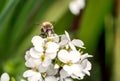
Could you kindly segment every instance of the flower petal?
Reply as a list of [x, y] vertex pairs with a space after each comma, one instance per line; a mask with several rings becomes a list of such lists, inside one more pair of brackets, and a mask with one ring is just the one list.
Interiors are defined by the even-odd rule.
[[28, 76], [28, 81], [42, 81], [42, 78], [40, 73], [38, 72], [36, 72], [33, 76], [29, 77]]
[[86, 54], [81, 55], [81, 61], [82, 61], [87, 58], [90, 57], [94, 57], [92, 55], [88, 55], [88, 53], [84, 53]]
[[71, 41], [71, 40], [67, 31], [65, 31], [65, 34], [68, 40]]
[[78, 47], [85, 48], [83, 47], [84, 45], [84, 44], [81, 40], [77, 39], [73, 39], [72, 41], [72, 45], [73, 44]]
[[31, 57], [36, 58], [40, 58], [40, 57], [42, 54], [43, 53], [36, 51], [33, 47], [32, 49], [31, 47], [30, 52]]
[[23, 77], [27, 77], [28, 79], [28, 81], [39, 81], [37, 80], [42, 81], [42, 78], [40, 73], [38, 72], [36, 72], [32, 70], [28, 70], [23, 73]]
[[67, 58], [69, 54], [66, 50], [61, 50], [58, 52], [58, 56], [59, 60], [65, 63], [67, 63], [68, 60], [69, 62], [69, 58]]
[[46, 53], [46, 56], [50, 58], [50, 59], [54, 59], [56, 57], [57, 53], [58, 52], [53, 52], [55, 53]]
[[27, 52], [26, 50], [25, 59], [26, 60], [27, 60], [31, 57], [28, 50]]
[[46, 48], [46, 53], [53, 53], [58, 51], [59, 45], [57, 43], [53, 42], [47, 42], [46, 44], [47, 50]]
[[74, 64], [70, 66], [66, 65], [62, 68], [66, 71], [67, 71], [67, 72], [72, 78], [77, 79], [83, 79], [85, 75], [83, 72], [83, 70], [80, 64]]
[[44, 39], [39, 36], [35, 36], [32, 38], [32, 42], [36, 50], [40, 52], [43, 52], [43, 47], [42, 46], [44, 42]]
[[52, 63], [48, 68], [47, 73], [46, 71], [47, 75], [50, 75], [48, 76], [52, 75], [51, 76], [57, 74], [58, 70], [54, 68], [54, 65]]
[[68, 58], [70, 58], [68, 59], [72, 61], [72, 63], [75, 63], [79, 61], [80, 59], [80, 53], [77, 51], [71, 51], [69, 54]]
[[1, 76], [0, 81], [9, 81], [10, 79], [9, 75], [7, 73], [3, 73]]
[[52, 63], [50, 62], [52, 62], [50, 58], [46, 56], [43, 62], [42, 61], [42, 66], [47, 67]]
[[61, 40], [60, 44], [59, 42], [60, 47], [64, 47], [68, 42], [68, 40]]
[[69, 45], [72, 50], [76, 50], [75, 46], [70, 42], [69, 41]]
[[80, 53], [77, 51], [71, 51], [69, 52], [65, 50], [61, 50], [58, 52], [58, 56], [59, 60], [65, 63], [69, 62], [70, 61], [73, 63], [75, 63], [79, 61], [80, 57]]
[[67, 71], [68, 74], [70, 75], [75, 74], [83, 71], [82, 70], [82, 69], [80, 65], [78, 64], [74, 64], [70, 66], [66, 65], [64, 65], [63, 68], [66, 72]]
[[91, 63], [86, 59], [82, 61], [84, 62], [81, 63], [81, 65], [83, 68], [83, 72], [88, 75], [90, 76], [90, 74], [89, 69], [90, 71], [92, 66]]
[[61, 81], [65, 81], [62, 79], [64, 79], [70, 76], [67, 72], [67, 70], [66, 72], [63, 68], [61, 71], [60, 69], [60, 77]]
[[65, 78], [65, 80], [63, 81], [74, 81], [70, 78]]
[[35, 67], [35, 64], [32, 58], [28, 59], [25, 63], [26, 66], [29, 67]]
[[47, 76], [45, 79], [45, 81], [58, 81], [56, 77], [52, 76]]
[[36, 72], [32, 70], [28, 70], [23, 73], [23, 77], [29, 77], [34, 75], [35, 73]]
[[40, 73], [46, 72], [48, 68], [49, 67], [45, 67], [41, 65], [39, 65], [38, 69]]
[[33, 67], [38, 67], [41, 63], [40, 59], [35, 59], [31, 58], [25, 62], [25, 65], [28, 67], [35, 68]]

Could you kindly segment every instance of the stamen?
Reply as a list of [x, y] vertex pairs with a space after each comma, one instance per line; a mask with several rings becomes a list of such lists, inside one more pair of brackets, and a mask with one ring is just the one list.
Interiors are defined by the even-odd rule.
[[69, 67], [70, 66], [73, 64], [71, 60], [66, 63]]
[[43, 62], [46, 56], [45, 54], [42, 54], [41, 58], [40, 56], [40, 61], [42, 61]]

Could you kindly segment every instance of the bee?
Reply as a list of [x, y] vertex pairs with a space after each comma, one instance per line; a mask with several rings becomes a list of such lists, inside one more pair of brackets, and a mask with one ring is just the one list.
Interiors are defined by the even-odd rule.
[[41, 25], [41, 31], [40, 29], [41, 33], [40, 36], [44, 37], [43, 38], [47, 37], [54, 36], [55, 33], [54, 32], [53, 28], [54, 28], [52, 23], [50, 22], [43, 22]]

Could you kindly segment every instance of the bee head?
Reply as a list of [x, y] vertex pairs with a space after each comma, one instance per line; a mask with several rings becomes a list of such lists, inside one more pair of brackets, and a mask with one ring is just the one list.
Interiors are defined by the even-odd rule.
[[41, 26], [41, 30], [42, 28], [45, 33], [47, 30], [52, 30], [53, 28], [53, 24], [50, 22], [43, 22]]

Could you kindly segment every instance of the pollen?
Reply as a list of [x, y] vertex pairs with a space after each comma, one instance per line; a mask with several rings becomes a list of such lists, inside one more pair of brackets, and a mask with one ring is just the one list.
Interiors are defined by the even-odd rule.
[[38, 70], [35, 66], [34, 68], [31, 68], [36, 72], [38, 72]]
[[47, 40], [49, 43], [50, 41], [53, 42], [54, 41], [52, 37], [48, 37]]
[[70, 46], [66, 45], [64, 49], [66, 50], [70, 50]]
[[71, 60], [66, 63], [69, 67], [70, 66], [73, 64]]
[[42, 61], [43, 62], [46, 56], [45, 54], [42, 54], [41, 58], [40, 56], [40, 61]]
[[47, 48], [47, 46], [45, 45], [43, 45], [43, 49], [46, 50]]

